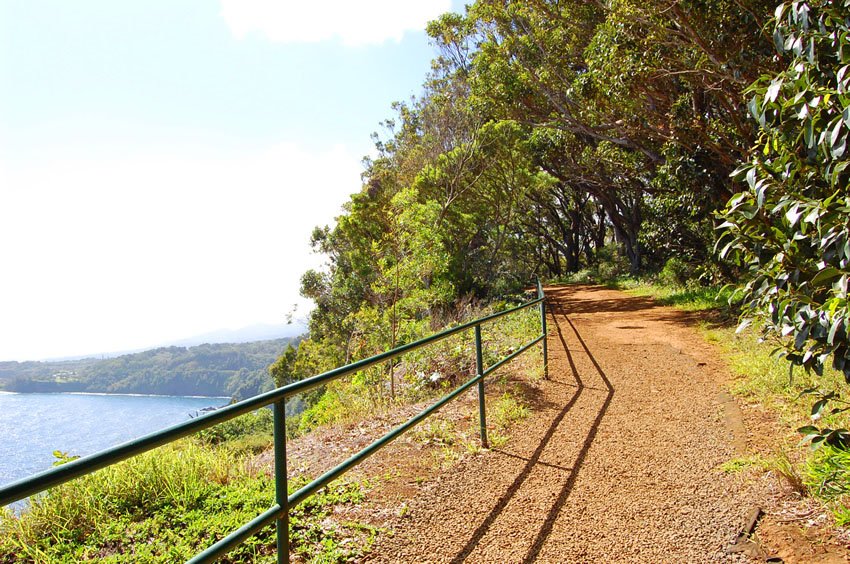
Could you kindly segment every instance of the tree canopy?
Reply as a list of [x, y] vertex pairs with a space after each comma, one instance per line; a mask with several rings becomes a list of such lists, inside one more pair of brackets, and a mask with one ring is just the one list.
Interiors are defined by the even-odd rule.
[[847, 92], [847, 0], [814, 0], [777, 3], [764, 0], [532, 0], [476, 0], [461, 13], [448, 13], [430, 23], [427, 30], [437, 51], [419, 97], [393, 105], [394, 114], [373, 137], [376, 153], [364, 161], [363, 189], [351, 197], [333, 228], [317, 227], [312, 236], [313, 249], [328, 256], [327, 268], [304, 274], [301, 293], [316, 301], [308, 338], [286, 364], [279, 381], [305, 376], [412, 340], [450, 319], [470, 300], [510, 294], [537, 276], [556, 278], [590, 268], [613, 255], [631, 273], [658, 270], [671, 259], [701, 283], [731, 282], [743, 287], [745, 315], [762, 319], [794, 362], [819, 371], [828, 358], [850, 373], [847, 322], [848, 214], [846, 194]]

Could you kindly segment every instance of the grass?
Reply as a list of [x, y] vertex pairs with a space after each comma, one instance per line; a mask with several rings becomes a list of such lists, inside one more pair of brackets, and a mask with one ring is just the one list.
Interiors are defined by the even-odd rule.
[[[33, 499], [28, 509], [19, 518], [7, 513], [0, 523], [0, 562], [68, 562], [102, 560], [112, 562], [162, 562], [187, 558], [265, 509], [272, 502], [268, 493], [269, 481], [264, 475], [252, 476], [247, 474], [239, 456], [225, 449], [203, 446], [190, 441], [180, 441], [57, 487]], [[269, 537], [267, 532], [233, 553], [234, 562], [262, 556]]]
[[[731, 330], [715, 331], [713, 336], [727, 353], [732, 370], [739, 376], [731, 387], [733, 393], [752, 402], [759, 403], [778, 415], [783, 425], [795, 428], [810, 424], [808, 408], [815, 400], [809, 396], [801, 395], [805, 390], [814, 388], [826, 392], [834, 391], [840, 394], [846, 387], [843, 376], [835, 371], [827, 369], [821, 377], [798, 368], [791, 370], [791, 365], [785, 359], [770, 355], [773, 347], [761, 341], [750, 331], [735, 335]], [[845, 414], [831, 415], [827, 413], [819, 424], [845, 426], [848, 422]]]
[[[318, 427], [355, 422], [367, 417], [382, 413], [396, 406], [440, 397], [475, 375], [476, 354], [473, 330], [469, 329], [403, 355], [394, 369], [395, 379], [395, 398], [390, 395], [388, 364], [382, 364], [328, 384], [319, 398], [299, 415], [296, 434], [306, 433]], [[482, 325], [482, 354], [485, 367], [493, 365], [540, 335], [540, 313], [536, 306], [507, 315]], [[469, 321], [513, 307], [515, 303], [497, 302], [484, 307], [470, 307], [457, 323]], [[542, 378], [543, 372], [542, 363], [524, 363], [523, 370], [533, 380]]]
[[[32, 499], [30, 506], [17, 516], [7, 509], [0, 519], [0, 562], [167, 562], [184, 561], [263, 512], [274, 503], [274, 482], [266, 472], [257, 470], [250, 450], [236, 448], [243, 436], [215, 444], [184, 439], [64, 484]], [[342, 504], [356, 504], [362, 501], [370, 484], [337, 482], [308, 499], [290, 513], [291, 548], [309, 562], [346, 562], [362, 556], [370, 546], [376, 532], [360, 524], [336, 523], [329, 519], [334, 508]], [[273, 527], [267, 527], [231, 552], [223, 562], [253, 562], [274, 561], [275, 540]], [[290, 482], [290, 493], [305, 483], [306, 478]]]
[[[397, 376], [395, 400], [389, 396], [385, 367], [378, 367], [328, 384], [320, 399], [300, 415], [300, 434], [319, 427], [347, 424], [388, 412], [397, 406], [441, 397], [474, 376], [476, 355], [473, 330], [468, 330], [404, 355], [394, 370]], [[543, 378], [543, 365], [538, 348], [527, 352], [499, 369], [498, 376], [488, 377], [488, 390], [495, 389], [504, 394], [489, 406], [488, 422], [492, 428], [491, 442], [496, 446], [502, 446], [507, 439], [506, 430], [515, 421], [527, 416], [528, 410], [518, 402], [521, 392], [506, 392], [507, 375], [520, 375], [533, 382]], [[485, 367], [494, 365], [540, 335], [540, 308], [531, 307], [482, 324], [482, 359]], [[465, 453], [474, 453], [480, 450], [477, 426], [458, 425], [436, 416], [414, 428], [412, 435], [418, 442], [439, 446], [439, 452], [434, 453], [436, 467], [445, 468], [452, 465]], [[461, 322], [477, 318], [513, 307], [513, 303], [504, 302], [482, 307], [469, 308]], [[383, 392], [375, 393], [375, 387], [383, 385]]]
[[831, 509], [837, 525], [842, 526], [850, 526], [850, 452], [834, 448], [830, 446], [824, 446], [816, 451], [809, 457], [804, 466], [803, 479], [805, 486], [819, 498], [825, 501]]
[[432, 444], [442, 446], [453, 446], [458, 439], [458, 435], [453, 423], [449, 421], [435, 417], [417, 426], [412, 432], [413, 437], [421, 443]]
[[733, 290], [724, 287], [688, 286], [668, 286], [647, 281], [628, 279], [621, 279], [608, 285], [627, 291], [633, 295], [651, 297], [663, 305], [670, 305], [686, 311], [713, 311], [727, 314], [731, 316], [735, 314], [728, 302]]
[[728, 474], [737, 474], [753, 468], [767, 468], [767, 461], [760, 455], [746, 455], [733, 458], [720, 465], [719, 470]]
[[505, 391], [496, 402], [491, 402], [488, 406], [488, 421], [493, 428], [489, 435], [490, 444], [494, 447], [499, 448], [505, 445], [507, 441], [507, 432], [512, 425], [526, 418], [530, 415], [530, 411], [517, 392]]

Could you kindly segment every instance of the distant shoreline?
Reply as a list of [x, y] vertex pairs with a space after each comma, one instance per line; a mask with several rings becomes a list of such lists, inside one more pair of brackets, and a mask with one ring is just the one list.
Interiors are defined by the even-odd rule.
[[54, 363], [38, 363], [0, 362], [0, 390], [21, 393], [101, 393], [109, 395], [124, 395], [246, 399], [274, 388], [274, 381], [269, 372], [269, 367], [294, 341], [283, 339], [231, 344], [207, 344], [194, 347], [165, 347], [109, 359], [93, 359]]

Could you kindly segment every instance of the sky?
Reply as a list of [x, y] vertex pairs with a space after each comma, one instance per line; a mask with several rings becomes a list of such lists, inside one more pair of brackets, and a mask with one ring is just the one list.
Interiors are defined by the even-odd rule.
[[296, 319], [310, 308], [297, 293], [301, 274], [325, 261], [310, 251], [309, 238], [313, 226], [331, 224], [349, 195], [360, 190], [361, 159], [372, 152], [370, 134], [392, 115], [391, 102], [417, 96], [435, 53], [423, 30], [426, 22], [447, 11], [462, 11], [461, 0], [373, 0], [312, 2], [281, 0], [74, 0], [0, 0], [0, 360], [32, 360], [140, 349], [215, 330], [284, 322], [296, 304]]

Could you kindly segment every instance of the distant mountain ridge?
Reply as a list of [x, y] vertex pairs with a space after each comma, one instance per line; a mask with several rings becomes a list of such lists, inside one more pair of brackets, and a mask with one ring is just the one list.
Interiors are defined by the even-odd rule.
[[300, 319], [289, 324], [256, 324], [236, 329], [224, 329], [213, 331], [199, 335], [165, 343], [164, 346], [194, 346], [209, 343], [244, 343], [267, 340], [272, 340], [286, 338], [294, 338], [307, 332], [307, 327], [305, 322]]
[[228, 396], [237, 399], [243, 399], [273, 388], [273, 381], [267, 369], [289, 344], [297, 344], [298, 338], [285, 338], [237, 343], [207, 343], [194, 346], [169, 346], [108, 358], [52, 361], [0, 362], [0, 389], [16, 392], [77, 392], [128, 393], [168, 395]]

